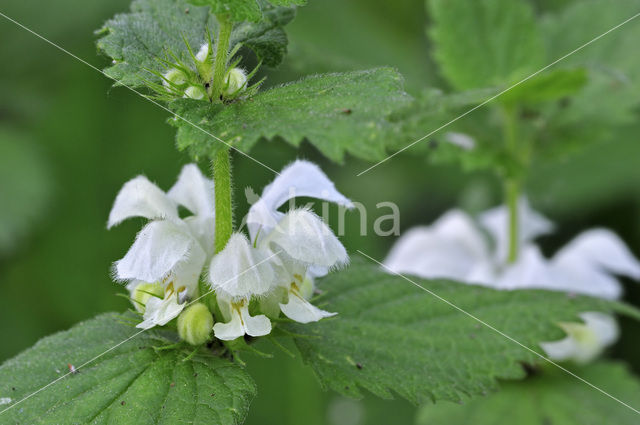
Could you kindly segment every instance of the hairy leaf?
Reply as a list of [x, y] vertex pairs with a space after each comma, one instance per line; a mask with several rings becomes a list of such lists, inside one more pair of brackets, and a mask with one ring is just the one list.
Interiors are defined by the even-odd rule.
[[[518, 383], [506, 383], [502, 386], [501, 391], [486, 398], [474, 400], [464, 405], [455, 405], [447, 403], [428, 405], [421, 409], [417, 423], [421, 425], [464, 425], [472, 423], [476, 425], [492, 425], [506, 422], [521, 425], [538, 425], [542, 424], [565, 425], [594, 425], [605, 424], [630, 425], [638, 423], [638, 414], [581, 381], [556, 368], [549, 366], [530, 378]], [[640, 397], [640, 383], [623, 364], [603, 362], [583, 367], [577, 368], [572, 371], [585, 380], [635, 408], [640, 408], [637, 403]]]
[[[157, 351], [153, 349], [170, 343], [157, 332], [147, 331], [118, 346], [140, 330], [123, 322], [128, 317], [112, 313], [102, 315], [77, 325], [69, 330], [44, 338], [33, 347], [0, 366], [0, 397], [12, 399], [11, 404], [0, 406], [0, 423], [46, 424], [74, 423], [111, 424], [160, 424], [201, 423], [225, 425], [242, 423], [256, 391], [255, 384], [243, 369], [225, 359], [203, 353], [183, 362], [188, 353], [177, 350]], [[67, 376], [6, 411], [1, 411], [69, 372], [68, 364], [78, 366], [111, 348], [113, 349], [73, 374]]]
[[[390, 397], [395, 393], [415, 403], [437, 400], [461, 400], [469, 396], [484, 394], [497, 388], [497, 379], [522, 379], [526, 374], [521, 363], [535, 363], [542, 360], [529, 351], [399, 276], [385, 274], [374, 264], [355, 261], [347, 270], [330, 274], [318, 287], [325, 292], [316, 302], [326, 310], [340, 313], [336, 318], [306, 325], [289, 325], [290, 330], [299, 335], [296, 344], [323, 384], [343, 394], [359, 397], [363, 388], [382, 397]], [[411, 277], [412, 280], [530, 348], [539, 352], [538, 342], [559, 339], [564, 335], [556, 323], [565, 320], [575, 320], [579, 312], [618, 309], [629, 311], [628, 307], [602, 300], [544, 291], [501, 291], [443, 280], [427, 280]]]
[[505, 85], [525, 77], [544, 65], [544, 45], [535, 20], [533, 11], [528, 2], [508, 0], [427, 0], [429, 11], [434, 23], [429, 32], [435, 44], [435, 58], [440, 65], [443, 73], [452, 86], [459, 90], [465, 90]]
[[[217, 32], [219, 24], [207, 7], [196, 7], [183, 0], [134, 0], [131, 6], [131, 12], [118, 15], [106, 22], [98, 34], [102, 36], [97, 43], [99, 49], [113, 60], [113, 65], [105, 70], [108, 75], [122, 84], [134, 87], [143, 86], [146, 80], [158, 81], [157, 77], [150, 71], [162, 72], [164, 68], [161, 59], [173, 61], [169, 54], [173, 54], [186, 63], [192, 62], [185, 40], [195, 52], [207, 39], [207, 29], [214, 36]], [[275, 66], [281, 62], [286, 52], [287, 39], [282, 27], [293, 19], [295, 11], [290, 8], [263, 5], [263, 19], [256, 23], [244, 22], [235, 25], [230, 40], [231, 46], [241, 43], [253, 50], [259, 59], [269, 66]]]
[[402, 77], [394, 70], [387, 67], [372, 70], [310, 76], [299, 81], [272, 88], [259, 93], [248, 100], [223, 106], [185, 99], [175, 101], [169, 105], [175, 113], [187, 120], [198, 125], [199, 129], [179, 118], [173, 118], [170, 122], [178, 128], [177, 142], [180, 149], [188, 148], [193, 156], [212, 155], [225, 145], [200, 129], [216, 136], [244, 152], [248, 152], [261, 138], [271, 139], [279, 137], [296, 146], [306, 139], [333, 161], [341, 161], [346, 153], [368, 160], [377, 160], [385, 157], [385, 133], [389, 125], [386, 117], [397, 108], [408, 104], [410, 97], [402, 90]]

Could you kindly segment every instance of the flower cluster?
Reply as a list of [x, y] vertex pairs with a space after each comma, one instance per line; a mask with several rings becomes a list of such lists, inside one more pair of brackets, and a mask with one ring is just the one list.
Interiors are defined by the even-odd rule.
[[[189, 343], [196, 345], [208, 340], [212, 328], [216, 338], [229, 341], [245, 335], [260, 336], [271, 333], [271, 319], [279, 318], [280, 313], [293, 320], [303, 323], [313, 322], [335, 314], [320, 309], [309, 302], [313, 289], [313, 279], [349, 261], [346, 250], [325, 223], [309, 209], [293, 209], [285, 214], [277, 210], [292, 198], [300, 196], [318, 198], [351, 208], [351, 202], [336, 190], [335, 186], [317, 166], [307, 161], [297, 161], [284, 169], [272, 183], [265, 187], [261, 197], [251, 206], [246, 222], [250, 239], [242, 233], [234, 233], [220, 253], [214, 253], [215, 212], [214, 207], [214, 182], [204, 177], [196, 165], [191, 164], [184, 167], [175, 185], [166, 193], [141, 175], [126, 183], [117, 196], [109, 218], [108, 227], [116, 225], [128, 218], [138, 216], [150, 220], [138, 234], [132, 246], [123, 258], [114, 264], [114, 273], [117, 280], [127, 282], [133, 304], [144, 317], [138, 327], [144, 329], [165, 325], [179, 316], [177, 324], [180, 336]], [[215, 294], [215, 302], [209, 307], [203, 303], [194, 303], [210, 292]], [[178, 207], [185, 207], [192, 215], [181, 218]]]
[[[397, 273], [407, 273], [428, 278], [448, 278], [505, 290], [536, 288], [582, 294], [609, 299], [618, 299], [622, 294], [622, 288], [615, 275], [624, 275], [640, 281], [640, 264], [617, 235], [605, 229], [594, 229], [583, 232], [561, 249], [551, 258], [545, 258], [533, 240], [553, 230], [553, 225], [550, 221], [530, 208], [527, 200], [521, 199], [518, 206], [519, 259], [513, 263], [507, 262], [508, 240], [508, 211], [504, 206], [482, 213], [477, 220], [458, 210], [449, 211], [432, 225], [409, 230], [394, 246], [385, 262], [386, 266]], [[585, 323], [565, 323], [559, 324], [568, 335], [562, 341], [544, 342], [540, 345], [552, 359], [586, 362], [596, 357], [607, 346], [616, 341], [618, 330], [615, 320], [609, 315], [586, 311], [581, 316]]]
[[[237, 66], [240, 62], [240, 58], [227, 63], [224, 77], [218, 91], [214, 86], [214, 61], [215, 45], [210, 42], [204, 42], [196, 54], [192, 53], [191, 47], [187, 46], [191, 59], [190, 63], [181, 60], [175, 55], [170, 55], [172, 61], [162, 61], [162, 66], [167, 70], [163, 73], [155, 75], [162, 81], [162, 85], [150, 82], [147, 84], [162, 98], [168, 100], [179, 98], [186, 98], [198, 100], [214, 101], [214, 93], [219, 93], [222, 101], [229, 102], [244, 96], [249, 96], [257, 91], [262, 81], [250, 86], [248, 82], [257, 73], [258, 67], [249, 73]], [[231, 59], [237, 52], [239, 45], [229, 53]]]

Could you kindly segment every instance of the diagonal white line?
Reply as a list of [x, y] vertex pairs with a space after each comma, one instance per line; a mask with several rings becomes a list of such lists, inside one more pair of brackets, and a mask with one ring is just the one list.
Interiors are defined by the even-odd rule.
[[548, 358], [523, 344], [479, 318], [440, 296], [432, 291], [417, 283], [404, 275], [394, 271], [385, 265], [360, 250], [356, 251], [363, 256], [382, 267], [389, 272], [394, 274], [404, 279], [443, 302], [474, 320], [535, 355], [558, 368], [587, 385], [633, 411], [640, 415], [640, 411], [631, 406], [584, 379]]
[[9, 21], [32, 34], [61, 51], [79, 61], [89, 67], [121, 85], [169, 113], [175, 117], [178, 118], [206, 134], [242, 155], [263, 166], [277, 175], [281, 174], [270, 167], [246, 153], [235, 147], [196, 124], [186, 119], [153, 99], [130, 86], [123, 83], [111, 77], [103, 71], [72, 53], [50, 40], [1, 12], [0, 15]]
[[570, 56], [583, 49], [596, 41], [640, 16], [640, 12], [608, 30], [561, 57], [525, 78], [505, 89], [476, 106], [470, 109], [448, 122], [411, 143], [361, 172], [356, 175], [358, 177], [387, 161], [441, 130], [492, 101], [516, 87], [548, 69], [558, 63]]
[[[44, 390], [59, 381], [74, 373], [70, 371], [42, 387], [19, 400], [0, 412], [0, 415]], [[113, 350], [151, 328], [147, 329], [143, 329], [101, 353], [77, 367], [74, 369], [77, 371]], [[277, 255], [283, 251], [279, 251], [266, 258], [246, 269], [232, 278], [220, 285], [222, 287], [230, 282]], [[216, 291], [212, 289], [206, 293], [191, 301], [185, 305], [185, 308], [206, 296]]]

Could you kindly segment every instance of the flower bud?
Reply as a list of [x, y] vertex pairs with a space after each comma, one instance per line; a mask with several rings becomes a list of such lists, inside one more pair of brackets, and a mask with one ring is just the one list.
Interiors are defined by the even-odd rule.
[[208, 308], [203, 303], [197, 303], [190, 306], [182, 312], [178, 318], [177, 326], [179, 335], [181, 339], [186, 341], [192, 345], [199, 345], [209, 341], [214, 322], [213, 317]]
[[187, 82], [187, 78], [182, 71], [175, 68], [171, 68], [163, 75], [164, 79], [163, 80], [163, 85], [168, 88], [175, 87], [175, 86], [180, 87], [184, 86]]
[[196, 68], [203, 80], [208, 81], [213, 78], [213, 60], [212, 53], [208, 42], [203, 44], [198, 52], [195, 56], [196, 64], [195, 62]]
[[145, 307], [148, 300], [153, 296], [155, 296], [159, 298], [163, 298], [164, 294], [164, 290], [162, 285], [158, 283], [150, 283], [144, 282], [140, 283], [131, 289], [131, 297], [134, 306], [138, 312], [143, 313], [145, 312]]
[[203, 88], [196, 86], [191, 86], [186, 89], [183, 97], [185, 98], [189, 98], [199, 100], [203, 99], [206, 95], [206, 94]]
[[247, 77], [245, 73], [242, 69], [238, 68], [233, 68], [228, 70], [225, 76], [224, 83], [223, 94], [226, 96], [232, 96], [246, 89]]

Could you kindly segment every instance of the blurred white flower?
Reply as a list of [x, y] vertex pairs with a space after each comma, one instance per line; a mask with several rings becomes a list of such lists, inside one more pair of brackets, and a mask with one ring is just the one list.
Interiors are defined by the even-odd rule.
[[[164, 299], [154, 296], [146, 297], [143, 321], [137, 327], [145, 329], [158, 325], [164, 325], [177, 316], [183, 309], [185, 300], [198, 296], [198, 282], [205, 263], [213, 255], [214, 215], [213, 182], [204, 177], [196, 165], [190, 163], [183, 168], [175, 185], [166, 194], [144, 176], [139, 176], [126, 183], [118, 194], [109, 217], [108, 229], [128, 218], [140, 216], [151, 220], [137, 235], [133, 244], [125, 256], [114, 264], [115, 277], [119, 280], [130, 282], [129, 291], [135, 291], [139, 283], [160, 283], [164, 290]], [[185, 207], [194, 214], [183, 219], [179, 216], [178, 205]]]
[[304, 294], [307, 276], [310, 271], [321, 274], [348, 261], [346, 250], [325, 223], [313, 213], [306, 209], [294, 209], [286, 213], [279, 212], [278, 208], [290, 199], [297, 196], [314, 197], [350, 207], [352, 203], [337, 191], [332, 183], [316, 165], [305, 161], [297, 161], [284, 169], [280, 175], [264, 189], [263, 194], [251, 207], [247, 219], [247, 224], [251, 240], [239, 233], [233, 234], [223, 251], [212, 258], [209, 273], [209, 280], [217, 295], [219, 304], [227, 323], [215, 323], [214, 328], [215, 337], [228, 340], [246, 335], [257, 336], [268, 334], [271, 330], [271, 324], [266, 315], [250, 316], [249, 309], [251, 299], [258, 299], [263, 306], [276, 305], [287, 317], [302, 323], [316, 321], [334, 314], [322, 310], [310, 304]]
[[[615, 275], [623, 275], [640, 281], [640, 264], [618, 236], [605, 229], [594, 229], [583, 232], [561, 249], [550, 259], [545, 258], [533, 241], [537, 237], [551, 231], [553, 226], [550, 221], [530, 208], [526, 199], [519, 201], [518, 216], [519, 258], [513, 265], [507, 261], [508, 239], [508, 210], [503, 206], [492, 209], [480, 215], [477, 221], [462, 211], [454, 210], [447, 213], [432, 225], [411, 229], [396, 242], [384, 264], [394, 272], [412, 274], [426, 278], [448, 278], [504, 290], [525, 289], [543, 289], [583, 294], [608, 299], [618, 299], [622, 293], [622, 287]], [[561, 324], [568, 335], [563, 341], [541, 343], [551, 359], [585, 361], [591, 359], [616, 340], [617, 332], [614, 319], [603, 314], [586, 312], [581, 316], [585, 323]]]

